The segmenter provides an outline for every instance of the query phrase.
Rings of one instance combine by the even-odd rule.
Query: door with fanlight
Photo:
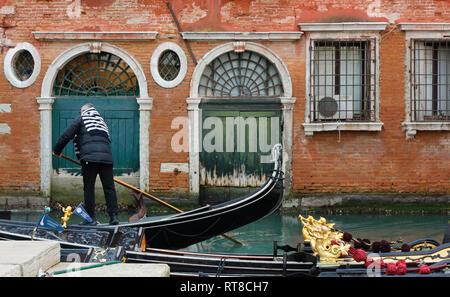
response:
[[[201,115],[201,150],[199,155],[200,167],[200,199],[209,201],[215,197],[225,197],[225,200],[253,191],[255,187],[262,185],[266,180],[273,166],[270,155],[271,148],[276,144],[281,142],[282,123],[280,98],[283,94],[283,89],[278,71],[272,62],[258,53],[249,50],[238,53],[231,51],[219,56],[206,66],[199,83],[199,96],[203,98],[200,105]]]
[[[65,129],[79,113],[81,106],[87,103],[93,103],[107,124],[109,130],[114,161],[114,175],[135,173],[139,171],[139,109],[136,98],[140,93],[135,75],[130,68],[121,58],[109,53],[102,52],[97,54],[89,53],[78,56],[65,65],[59,72],[56,79],[53,92],[55,97],[52,113],[52,140],[54,145]],[[67,172],[75,175],[80,173],[80,167],[64,159],[53,157],[53,169],[57,172]],[[73,145],[69,144],[63,149],[63,154],[76,159]]]

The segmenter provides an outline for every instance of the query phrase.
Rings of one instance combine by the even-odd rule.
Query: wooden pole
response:
[[[168,203],[148,193],[125,182],[114,177],[113,180],[117,183],[143,195],[167,207],[171,208],[171,209],[180,213],[185,212]],[[62,154],[58,157],[65,159],[81,166],[81,163],[78,161]],[[234,243],[241,244],[242,246],[243,243],[225,234],[220,235],[234,242]]]

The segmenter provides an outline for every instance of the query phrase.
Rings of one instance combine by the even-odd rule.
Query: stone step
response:
[[[55,241],[0,241],[0,276],[14,276],[35,277],[38,275],[39,269],[46,270],[60,262],[60,244]]]
[[[47,271],[47,273],[53,273],[56,271],[61,271],[73,269],[88,268],[87,269],[53,275],[56,277],[170,277],[170,270],[168,264],[152,264],[148,263],[144,264],[132,263],[120,263],[90,268],[89,267],[98,265],[100,263],[60,263]]]
[[[62,271],[76,268],[77,269],[84,267],[84,269],[76,271],[52,275],[56,277],[170,277],[170,269],[168,265],[162,264],[116,263],[115,264],[103,265],[99,263],[60,263],[60,243],[56,241],[0,241],[0,277],[37,277],[40,272],[46,272],[50,275],[56,271]]]

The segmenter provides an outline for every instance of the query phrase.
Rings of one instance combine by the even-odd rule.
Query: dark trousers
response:
[[[93,218],[95,218],[95,184],[97,173],[100,177],[106,201],[107,211],[110,216],[118,213],[117,198],[113,177],[113,166],[109,164],[86,162],[82,162],[82,168],[81,172],[83,177],[84,189],[84,196],[85,208],[89,215]]]

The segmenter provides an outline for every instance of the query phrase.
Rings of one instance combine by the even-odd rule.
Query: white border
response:
[[[150,68],[152,76],[156,83],[160,86],[166,88],[173,88],[180,84],[184,79],[186,75],[187,71],[187,58],[185,53],[181,47],[177,44],[173,42],[164,42],[157,47],[154,51],[151,58],[150,64]],[[158,62],[160,57],[162,53],[167,50],[171,50],[177,54],[180,60],[180,70],[176,78],[170,81],[164,80],[160,75],[158,69]]]
[[[25,88],[31,86],[36,80],[40,73],[41,69],[41,59],[39,54],[36,48],[32,44],[25,42],[19,43],[13,48],[8,51],[5,57],[4,62],[4,73],[9,82],[14,86],[18,88]],[[18,79],[13,69],[13,64],[14,58],[21,50],[26,50],[32,55],[34,62],[34,67],[32,75],[28,79],[24,81]]]

